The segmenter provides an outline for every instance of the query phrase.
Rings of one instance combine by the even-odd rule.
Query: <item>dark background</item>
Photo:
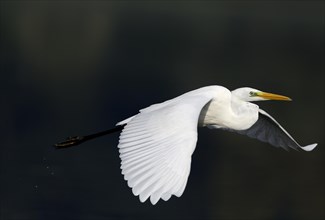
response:
[[[31,2],[1,1],[1,79],[0,216],[0,220],[49,219],[239,219],[320,220],[325,218],[324,123],[324,3],[320,1],[274,1],[162,2],[114,2]],[[117,148],[118,134],[104,137],[71,149],[55,150],[51,145],[70,135],[86,134],[113,127],[115,123],[136,113],[140,109],[171,98],[193,89],[212,84],[222,85],[230,89],[246,86],[290,96],[294,102],[267,102],[259,103],[261,107],[272,115],[302,144],[320,143],[313,152],[288,152],[240,135],[217,130],[199,129],[199,140],[193,157],[191,174],[184,195],[179,198],[173,197],[167,202],[161,201],[154,207],[148,202],[142,204],[132,193],[120,173],[120,162]]]

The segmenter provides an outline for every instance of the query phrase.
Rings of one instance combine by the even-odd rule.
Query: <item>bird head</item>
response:
[[[254,101],[259,101],[274,100],[287,101],[291,101],[291,98],[290,98],[286,96],[265,92],[252,88],[246,87],[242,87],[244,88],[239,88],[235,90],[232,91],[232,95],[243,101],[253,102]]]

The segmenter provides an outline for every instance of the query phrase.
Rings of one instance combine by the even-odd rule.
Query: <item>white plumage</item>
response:
[[[271,144],[277,147],[300,149],[311,151],[317,144],[301,147],[271,116],[249,101],[276,100],[291,100],[287,97],[263,92],[250,88],[242,88],[232,91],[220,86],[208,86],[187,93],[162,103],[152,105],[142,110],[136,115],[118,123],[117,125],[125,125],[121,133],[118,146],[120,154],[122,173],[134,195],[139,196],[141,202],[145,201],[150,197],[151,204],[155,204],[161,199],[167,201],[172,195],[181,196],[185,188],[191,168],[191,156],[194,151],[197,140],[197,126],[225,129],[249,136]]]

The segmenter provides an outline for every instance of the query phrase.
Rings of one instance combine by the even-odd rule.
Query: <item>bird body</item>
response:
[[[146,201],[149,197],[152,204],[156,204],[161,199],[166,201],[173,195],[180,197],[185,189],[191,166],[191,157],[195,149],[197,140],[197,127],[207,127],[213,129],[222,129],[248,136],[281,148],[310,151],[314,149],[317,144],[303,146],[299,145],[283,127],[272,117],[251,101],[278,100],[291,101],[288,97],[265,92],[256,89],[245,87],[231,91],[222,86],[215,85],[200,88],[161,103],[155,104],[141,110],[137,114],[118,123],[116,128],[93,135],[72,137],[56,145],[57,149],[76,145],[86,140],[121,130],[118,146],[121,160],[122,173],[134,195],[139,196],[141,202]]]
[[[183,106],[184,113],[188,114],[188,107],[192,108],[194,103],[198,103],[200,110],[200,114],[197,122],[200,127],[211,125],[217,126],[221,128],[229,128],[237,130],[242,130],[247,129],[257,121],[258,117],[258,105],[240,100],[227,89],[224,86],[209,86],[197,89],[189,92],[170,100],[157,104],[155,104],[141,110],[140,113],[146,113],[159,110],[166,107],[172,108],[172,106]],[[131,117],[116,124],[119,125],[127,124],[134,116]],[[168,121],[172,122],[173,117],[169,117]]]

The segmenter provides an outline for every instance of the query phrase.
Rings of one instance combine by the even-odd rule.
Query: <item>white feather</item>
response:
[[[133,190],[134,195],[139,195],[141,203],[145,201],[150,197],[151,204],[156,204],[162,198],[167,201],[173,195],[179,196],[183,193],[190,171],[191,156],[195,148],[197,140],[197,129],[199,116],[202,109],[216,94],[220,88],[216,86],[202,88],[195,93],[191,92],[183,95],[180,103],[178,97],[163,103],[153,105],[140,111],[140,113],[117,124],[127,123],[120,136],[119,146],[122,173],[130,186]]]

